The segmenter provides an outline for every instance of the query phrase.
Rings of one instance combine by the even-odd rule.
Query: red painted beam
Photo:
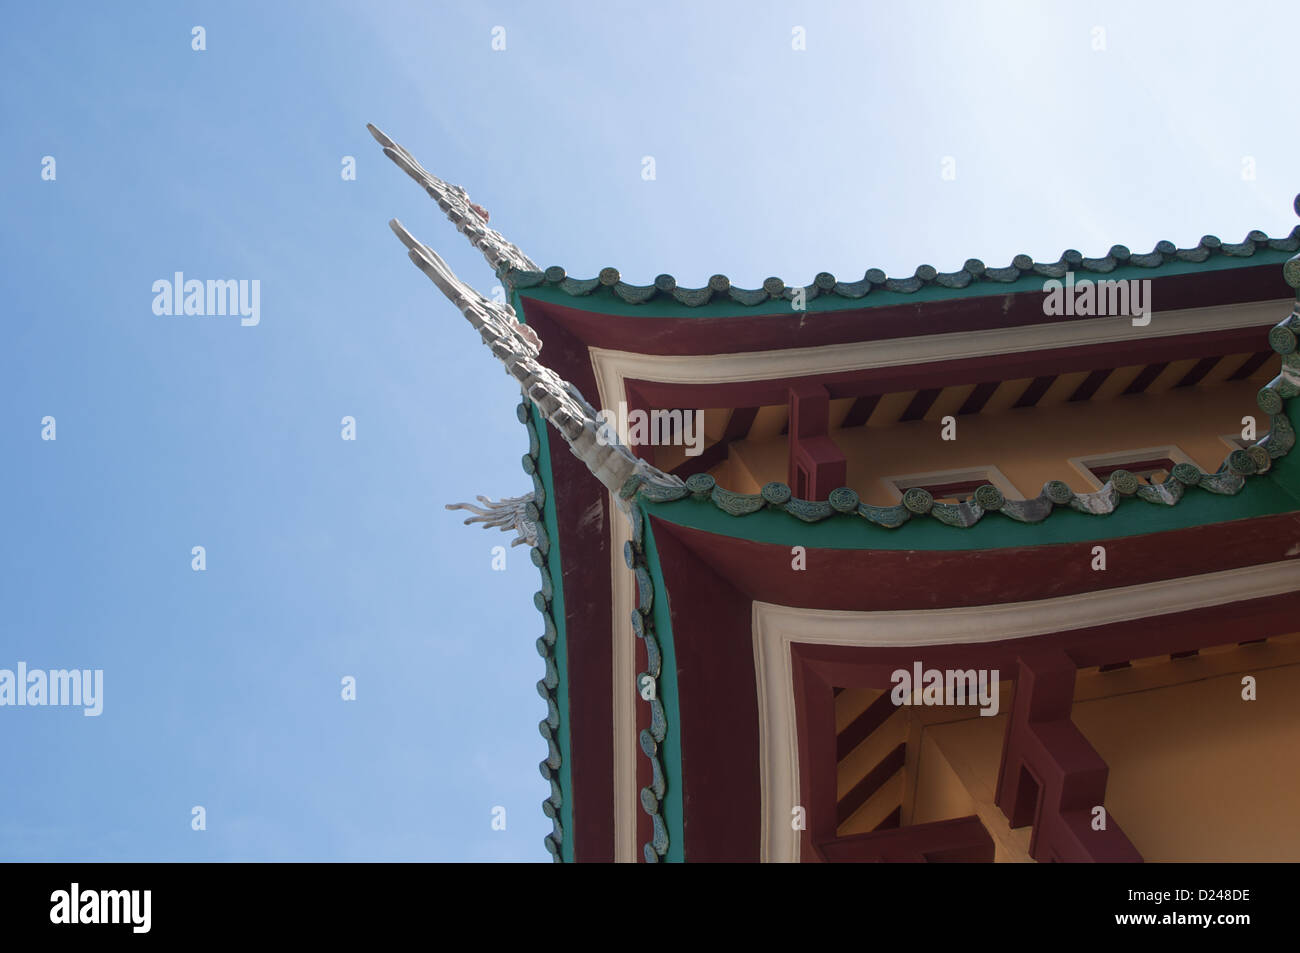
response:
[[[889,692],[884,692],[837,735],[837,759],[841,761],[897,711],[898,707],[893,703]]]
[[[825,500],[834,489],[844,485],[847,479],[847,460],[829,435],[829,393],[823,385],[807,382],[797,382],[788,389],[789,410],[788,444],[789,448],[788,481],[795,497],[810,500]]]
[[[1077,862],[1138,862],[1143,859],[1112,817],[1106,816],[1104,829],[1093,829],[1093,809],[1103,805],[1109,767],[1070,719],[1076,672],[1074,662],[1059,648],[1032,649],[1019,656],[1015,696],[1004,745],[995,802],[1015,828],[1033,824],[1030,853],[1035,860]]]
[[[837,826],[844,823],[860,808],[887,782],[903,768],[906,757],[906,744],[901,742],[877,764],[837,803]]]

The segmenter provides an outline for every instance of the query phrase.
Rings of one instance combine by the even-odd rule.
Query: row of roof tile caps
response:
[[[534,603],[543,618],[543,634],[536,640],[535,647],[545,666],[543,678],[536,683],[537,693],[546,702],[547,714],[537,727],[547,744],[547,757],[539,763],[539,771],[550,785],[550,793],[542,804],[543,813],[552,821],[552,832],[544,837],[544,845],[555,862],[561,862],[564,836],[561,814],[564,798],[560,783],[562,760],[559,744],[561,721],[559,702],[560,676],[556,649],[558,630],[553,607],[554,589],[550,573],[549,558],[551,546],[543,516],[548,496],[541,473],[540,456],[540,436],[534,425],[529,403],[520,403],[516,409],[517,418],[526,428],[530,448],[523,458],[523,469],[533,480],[533,497],[526,507],[526,517],[536,525],[536,542],[530,549],[530,559],[540,572],[541,588],[534,595]]]
[[[805,301],[825,295],[858,300],[876,289],[910,295],[928,287],[963,289],[976,282],[1013,283],[1024,277],[1062,278],[1068,273],[1106,274],[1126,265],[1152,270],[1173,262],[1203,263],[1216,255],[1238,258],[1253,256],[1260,248],[1292,252],[1300,250],[1300,224],[1286,238],[1271,238],[1262,231],[1252,230],[1241,243],[1226,243],[1214,236],[1205,235],[1195,247],[1182,250],[1169,241],[1160,241],[1150,253],[1136,255],[1123,245],[1114,245],[1104,258],[1089,258],[1070,248],[1054,263],[1036,262],[1024,254],[1015,256],[1008,267],[990,267],[972,258],[957,272],[939,272],[930,265],[921,265],[910,278],[891,278],[879,269],[868,269],[862,280],[844,283],[828,272],[820,273],[803,289],[786,285],[780,278],[768,277],[759,289],[735,288],[725,275],[714,275],[703,288],[680,288],[672,275],[659,275],[651,285],[634,285],[623,282],[617,269],[604,267],[594,279],[570,278],[562,267],[552,266],[544,270],[518,269],[504,260],[498,264],[497,275],[515,291],[540,286],[554,287],[573,297],[583,297],[605,289],[627,304],[643,304],[664,296],[688,307],[699,307],[715,301],[728,301],[752,307],[774,300],[791,300],[802,291]]]
[[[639,745],[650,766],[650,783],[639,791],[640,806],[651,822],[650,840],[642,845],[642,856],[647,863],[658,863],[667,855],[670,844],[669,832],[662,814],[662,806],[667,794],[667,782],[662,760],[661,747],[667,736],[668,726],[661,690],[662,655],[653,617],[655,589],[644,544],[646,514],[639,506],[633,511],[631,539],[624,544],[624,560],[636,579],[637,606],[630,613],[633,632],[645,648],[646,670],[637,673],[633,689],[649,706],[649,726],[638,733]]]

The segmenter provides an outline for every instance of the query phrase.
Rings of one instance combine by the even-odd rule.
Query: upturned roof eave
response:
[[[1069,249],[1055,262],[1043,263],[1020,254],[1005,268],[990,268],[973,258],[956,272],[942,273],[924,264],[909,278],[891,278],[879,269],[869,269],[859,281],[843,281],[823,271],[806,286],[792,286],[777,278],[767,278],[759,289],[734,287],[726,276],[716,275],[700,288],[682,288],[671,275],[660,275],[649,285],[627,284],[616,269],[606,267],[594,278],[573,278],[559,265],[540,270],[521,269],[502,261],[496,273],[511,292],[595,311],[605,309],[640,317],[704,317],[761,312],[787,313],[801,293],[803,308],[810,311],[841,310],[1041,292],[1044,282],[1074,273],[1076,280],[1164,279],[1189,274],[1283,264],[1300,249],[1300,224],[1283,238],[1273,238],[1254,230],[1241,243],[1225,243],[1210,235],[1191,248],[1179,248],[1162,240],[1149,254],[1134,254],[1116,245],[1102,258],[1089,258]]]

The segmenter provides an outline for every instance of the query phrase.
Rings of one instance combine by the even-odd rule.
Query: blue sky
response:
[[[385,223],[396,216],[482,291],[496,283],[485,264],[364,131],[374,121],[443,179],[460,184],[534,260],[588,278],[609,264],[637,284],[665,271],[691,287],[720,272],[747,288],[774,274],[795,285],[824,270],[852,281],[872,266],[903,277],[923,263],[954,271],[970,256],[1003,266],[1018,252],[1053,261],[1065,247],[1100,256],[1115,242],[1146,252],[1161,238],[1187,248],[1207,232],[1237,242],[1252,228],[1288,234],[1300,169],[1286,77],[1300,16],[1295,4],[807,3],[416,4],[35,4],[9,10],[0,42],[4,144],[0,157],[0,291],[6,304],[0,378],[0,668],[103,668],[104,714],[54,708],[0,708],[0,860],[545,860],[538,657],[537,573],[521,547],[494,573],[490,551],[507,537],[466,526],[443,503],[526,492],[516,390],[454,309],[410,263]],[[179,271],[192,278],[260,280],[261,322],[252,328],[231,317],[154,315],[152,283]],[[342,676],[357,678],[357,701],[340,700]],[[207,808],[207,830],[191,831],[192,806]],[[44,416],[57,418],[57,441],[40,440]],[[193,546],[206,547],[207,571],[191,571]],[[339,439],[344,415],[357,419],[357,440]],[[339,176],[346,155],[356,157],[356,181]],[[193,26],[205,27],[206,50],[191,49]],[[41,179],[42,157],[55,157],[56,179]],[[490,827],[496,805],[507,808],[506,830]],[[655,157],[656,179],[641,178],[643,156]],[[506,49],[491,49],[495,26],[505,27]]]

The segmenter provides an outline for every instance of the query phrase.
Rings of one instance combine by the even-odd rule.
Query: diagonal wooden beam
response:
[[[1015,408],[1034,407],[1056,380],[1057,375],[1037,376],[1017,400],[1013,406]]]
[[[693,474],[705,472],[727,458],[729,454],[729,446],[733,441],[742,440],[747,436],[758,411],[758,407],[743,407],[733,409],[723,434],[716,442],[708,447],[696,457],[689,457],[671,471],[672,475],[684,478]]]
[[[1130,395],[1143,393],[1168,366],[1168,362],[1147,364],[1143,369],[1124,391],[1122,395]]]
[[[856,398],[841,424],[841,428],[855,427],[865,425],[881,399],[882,394],[873,394],[873,395]]]
[[[1222,358],[1217,355],[1200,359],[1174,386],[1175,388],[1190,387],[1197,384],[1219,364]]]
[[[885,691],[837,735],[837,761],[842,760],[862,742],[884,724],[886,720],[898,710],[891,698],[889,691]]]
[[[1274,355],[1271,351],[1257,352],[1245,361],[1227,380],[1231,381],[1247,379]]]
[[[988,381],[977,384],[957,412],[957,416],[979,413],[988,402],[1002,382],[998,381]]]
[[[1114,372],[1114,368],[1106,368],[1092,371],[1067,399],[1067,402],[1089,401],[1110,375]]]
[[[901,742],[890,752],[855,785],[837,804],[837,826],[844,823],[864,804],[891,778],[904,767],[906,752],[906,742]]]
[[[940,395],[942,388],[931,388],[918,391],[906,409],[900,417],[898,422],[907,422],[923,419]]]

